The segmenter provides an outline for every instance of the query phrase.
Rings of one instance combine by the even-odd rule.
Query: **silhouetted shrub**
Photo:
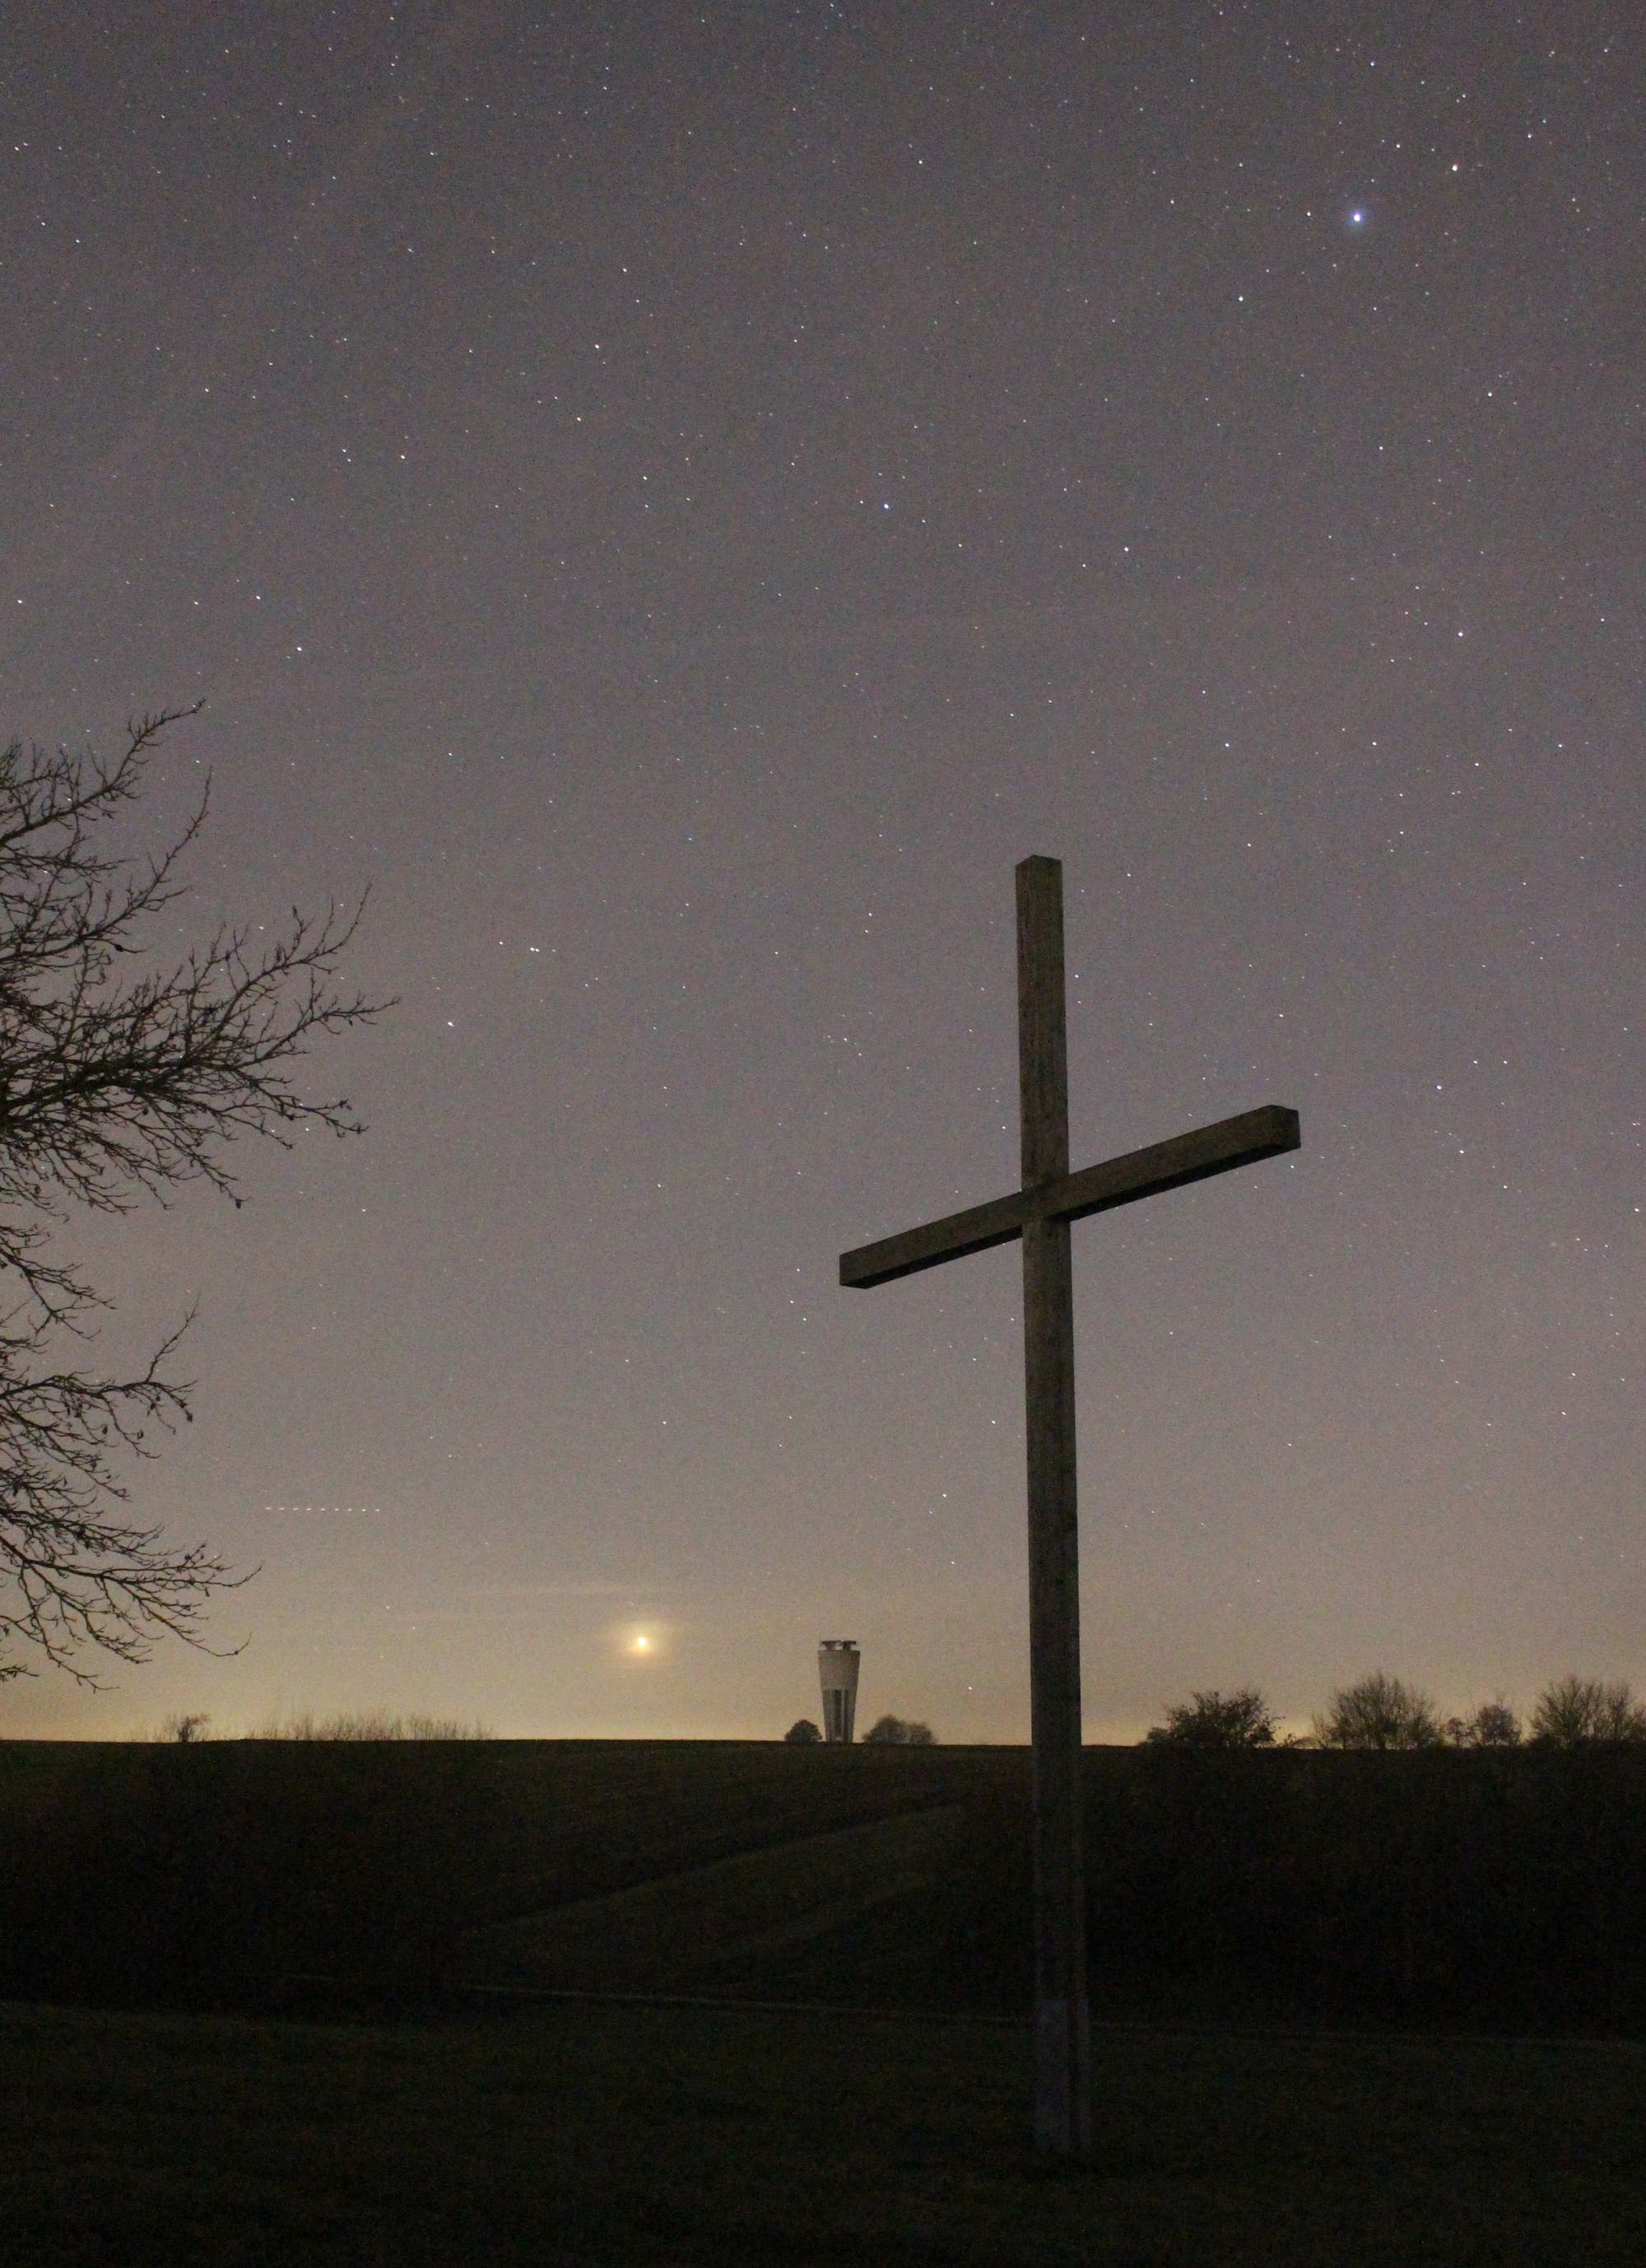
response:
[[[1481,1705],[1467,1718],[1453,1716],[1446,1719],[1442,1728],[1444,1739],[1452,1747],[1497,1749],[1518,1746],[1522,1734],[1519,1720],[1514,1710],[1500,1697]]]
[[[210,1721],[209,1715],[201,1712],[187,1713],[175,1712],[163,1722],[158,1736],[161,1740],[186,1744],[209,1738],[206,1729]]]
[[[1314,1719],[1314,1736],[1319,1748],[1345,1749],[1400,1750],[1437,1747],[1443,1744],[1443,1729],[1430,1699],[1395,1677],[1379,1670],[1334,1694],[1326,1716]]]
[[[1606,1683],[1568,1675],[1547,1686],[1533,1709],[1530,1737],[1540,1744],[1571,1747],[1598,1742],[1646,1741],[1646,1708],[1635,1702],[1627,1682]]]
[[[786,1742],[791,1744],[811,1744],[821,1742],[823,1737],[819,1727],[811,1719],[803,1718],[793,1724],[783,1737]]]
[[[1194,1692],[1189,1703],[1169,1707],[1165,1725],[1153,1727],[1143,1736],[1147,1743],[1220,1749],[1273,1745],[1275,1735],[1275,1717],[1259,1692],[1253,1689],[1242,1689],[1225,1697],[1216,1690]]]
[[[878,1745],[930,1746],[935,1744],[935,1736],[930,1726],[921,1722],[906,1720],[888,1712],[878,1719],[863,1736],[864,1743]]]

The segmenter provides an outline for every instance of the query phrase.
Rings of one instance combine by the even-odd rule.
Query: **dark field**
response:
[[[541,2003],[525,2014],[373,2027],[0,2007],[0,2226],[5,2258],[36,2268],[688,2268],[688,2264],[1073,2268],[1636,2268],[1646,2257],[1646,2052],[1630,2044],[1104,2034],[1099,2040],[1098,2162],[1082,2174],[1047,2175],[1027,2154],[1026,2034],[1012,2027]]]
[[[655,1991],[1026,2015],[1029,2000],[1028,1756],[1019,1749],[807,1749],[738,1742],[235,1742],[180,1746],[0,1742],[0,1995],[19,1999],[267,2014],[290,2014],[319,1973],[355,2014],[436,2007],[464,1982]],[[1627,1747],[1584,1751],[1194,1754],[1146,1748],[1087,1750],[1087,1839],[1095,2011],[1112,2019],[1318,2023],[1646,2037],[1646,1751]]]
[[[1029,2155],[1027,1755],[1013,1749],[790,1749],[775,1743],[255,1742],[166,1747],[0,1743],[0,2072],[8,2149],[0,2155],[0,2259],[36,2264],[360,2264],[1032,2263],[1602,2264],[1646,2262],[1646,1759],[1629,1750],[1401,1756],[1087,1751],[1094,2003],[1101,2032],[1098,2162],[1084,2173],[1051,2176]],[[521,1998],[519,1988],[798,2004],[786,2011]]]

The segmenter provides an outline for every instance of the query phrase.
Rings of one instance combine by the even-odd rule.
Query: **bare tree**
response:
[[[1539,1744],[1569,1747],[1600,1742],[1646,1741],[1646,1707],[1635,1702],[1627,1682],[1591,1681],[1570,1673],[1547,1686],[1535,1705],[1531,1725],[1532,1739]]]
[[[390,1005],[338,990],[335,972],[361,912],[291,917],[269,943],[248,928],[224,929],[169,967],[145,955],[144,927],[184,892],[179,865],[206,818],[205,797],[171,846],[144,859],[116,853],[105,829],[142,794],[146,767],[160,733],[192,709],[141,718],[115,761],[12,743],[0,751],[0,1279],[11,1292],[0,1294],[0,1679],[33,1673],[13,1653],[19,1641],[90,1687],[99,1683],[74,1657],[88,1646],[129,1662],[145,1659],[160,1631],[203,1646],[194,1627],[209,1592],[245,1581],[203,1546],[176,1550],[120,1514],[124,1457],[154,1455],[151,1433],[189,1418],[190,1383],[168,1373],[187,1316],[139,1372],[127,1377],[63,1364],[65,1334],[85,1341],[104,1300],[72,1265],[53,1256],[53,1238],[74,1205],[114,1215],[196,1180],[233,1197],[235,1184],[219,1153],[236,1136],[257,1132],[289,1145],[300,1122],[318,1123],[341,1136],[362,1131],[346,1099],[305,1099],[292,1090],[291,1068],[315,1037],[367,1022]]]
[[[1226,1697],[1216,1690],[1194,1692],[1189,1703],[1168,1707],[1166,1725],[1153,1727],[1144,1735],[1145,1743],[1184,1747],[1225,1749],[1274,1745],[1275,1717],[1260,1692],[1253,1689],[1242,1689]]]
[[[1442,1727],[1443,1736],[1449,1745],[1467,1748],[1505,1748],[1518,1745],[1522,1736],[1519,1720],[1514,1710],[1501,1697],[1481,1705],[1467,1719],[1455,1716],[1447,1719]]]
[[[1406,1749],[1437,1747],[1443,1741],[1443,1731],[1432,1704],[1424,1695],[1381,1670],[1334,1694],[1326,1716],[1314,1719],[1314,1736],[1319,1747],[1339,1749]]]
[[[182,1744],[196,1744],[209,1738],[207,1728],[210,1722],[209,1715],[202,1712],[173,1712],[164,1720],[158,1735],[160,1741]]]

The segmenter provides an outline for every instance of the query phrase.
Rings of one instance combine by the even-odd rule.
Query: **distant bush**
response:
[[[285,1719],[275,1718],[248,1736],[253,1739],[321,1742],[488,1739],[493,1736],[486,1727],[419,1714],[391,1717],[385,1709],[339,1713],[327,1719],[318,1719],[311,1712]]]
[[[1628,1683],[1587,1680],[1569,1674],[1547,1686],[1535,1705],[1531,1722],[1531,1738],[1540,1744],[1569,1747],[1605,1742],[1636,1742],[1646,1740],[1646,1708],[1635,1702]]]
[[[864,1744],[929,1746],[935,1744],[935,1735],[930,1727],[922,1722],[906,1720],[889,1713],[880,1717],[863,1735]]]
[[[793,1724],[783,1737],[785,1742],[791,1744],[811,1744],[821,1742],[823,1737],[819,1727],[811,1719],[803,1718]]]
[[[156,1737],[162,1741],[186,1744],[201,1741],[209,1737],[206,1729],[210,1722],[209,1715],[200,1712],[188,1713],[174,1712],[164,1720]]]
[[[1480,1705],[1469,1718],[1451,1716],[1442,1726],[1443,1737],[1449,1745],[1462,1748],[1507,1748],[1518,1745],[1522,1738],[1521,1726],[1515,1711],[1501,1698]]]
[[[1378,1670],[1334,1694],[1326,1716],[1314,1719],[1314,1739],[1322,1749],[1402,1750],[1441,1746],[1444,1735],[1429,1698],[1388,1674]]]
[[[1260,1692],[1253,1689],[1242,1689],[1225,1697],[1216,1690],[1194,1692],[1189,1703],[1168,1707],[1165,1725],[1154,1727],[1143,1736],[1146,1743],[1219,1749],[1273,1745],[1275,1719]]]

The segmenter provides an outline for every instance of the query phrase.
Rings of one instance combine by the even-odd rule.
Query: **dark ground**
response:
[[[1028,2154],[1027,2032],[1011,2026],[558,2004],[495,2018],[378,2026],[77,2011],[0,2006],[0,2220],[6,2258],[37,2268],[1638,2268],[1646,2255],[1646,2051],[1631,2043],[1107,2032],[1099,2036],[1099,2150],[1089,2171],[1050,2174]]]
[[[882,2005],[1024,2015],[1029,2008],[1028,1755],[1014,1749],[790,1749],[778,1742],[232,1742],[184,1747],[0,1742],[0,1995],[24,2000],[283,2014],[293,1973],[334,1975],[364,2006],[419,2006],[461,1979]],[[1106,2018],[1282,2021],[1646,2037],[1646,1749],[1582,1752],[1186,1754],[1157,1749],[1089,1749],[1086,1830],[1094,2010]]]
[[[1099,2030],[1097,2160],[1082,2173],[1053,2175],[1029,2154],[1027,1755],[1015,1749],[804,1750],[772,1743],[224,1742],[187,1748],[0,1742],[0,2263],[98,2268],[700,2268],[701,2264],[1253,2268],[1555,2268],[1646,2263],[1646,1760],[1630,1752],[1497,1756],[1203,1756],[1100,1749],[1086,1756],[1094,2010],[1133,2027]],[[477,1985],[741,1999],[730,2008],[485,1997]],[[831,2010],[761,2011],[758,2001],[827,2002]]]

